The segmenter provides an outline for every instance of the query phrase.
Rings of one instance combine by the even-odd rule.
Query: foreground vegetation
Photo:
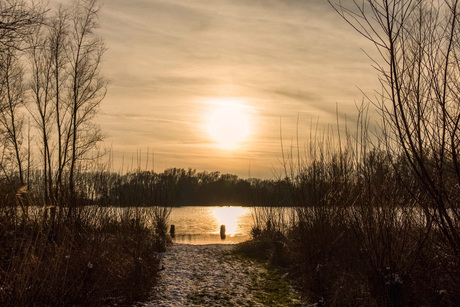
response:
[[[103,77],[100,66],[105,49],[104,41],[98,35],[98,14],[100,6],[96,0],[69,1],[53,7],[44,1],[0,0],[0,306],[36,306],[105,305],[133,301],[149,294],[155,281],[159,263],[159,253],[166,248],[166,221],[169,209],[154,207],[144,209],[127,207],[119,211],[98,206],[96,191],[101,190],[106,183],[98,181],[105,168],[101,163],[100,145],[103,138],[99,128],[93,121],[106,91],[107,80]]]
[[[304,151],[294,149],[283,153],[285,174],[290,179],[292,195],[298,207],[288,213],[270,208],[256,209],[257,224],[253,230],[253,240],[239,247],[248,254],[263,255],[273,262],[288,267],[306,295],[320,302],[335,306],[460,306],[460,124],[459,84],[460,2],[456,0],[428,1],[380,0],[331,3],[341,16],[376,47],[382,58],[373,59],[382,85],[382,91],[369,98],[382,115],[379,128],[373,131],[366,115],[367,107],[360,108],[355,132],[338,127],[334,134],[313,135]]]
[[[168,243],[165,239],[166,229],[165,219],[169,210],[156,208],[142,209],[126,208],[122,211],[117,212],[110,209],[103,209],[96,207],[86,207],[78,208],[72,217],[66,217],[66,210],[52,208],[9,206],[0,208],[0,305],[5,306],[50,306],[89,305],[93,306],[119,304],[142,299],[149,296],[156,279],[160,261],[159,252],[164,251]]]
[[[460,196],[453,177],[447,176],[445,191],[451,202],[448,208],[442,208],[436,199],[432,199],[415,174],[403,153],[399,153],[369,136],[366,108],[361,108],[357,133],[347,132],[344,142],[332,142],[341,138],[337,129],[334,135],[321,135],[310,139],[304,155],[291,150],[285,152],[284,171],[296,206],[290,208],[270,207],[253,207],[255,224],[252,230],[252,239],[239,245],[237,249],[247,255],[266,260],[287,270],[307,300],[332,306],[458,306],[460,302],[460,260],[457,243],[448,236],[460,234],[459,204]],[[445,224],[444,210],[446,210],[451,224]]]

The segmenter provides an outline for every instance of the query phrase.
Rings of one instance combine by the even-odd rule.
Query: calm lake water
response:
[[[245,241],[250,238],[250,231],[253,224],[252,212],[250,208],[233,206],[223,207],[186,206],[173,208],[169,219],[169,223],[175,225],[175,237],[172,241],[176,243],[199,244],[231,244]],[[221,240],[220,231],[221,224],[226,226],[226,238]]]

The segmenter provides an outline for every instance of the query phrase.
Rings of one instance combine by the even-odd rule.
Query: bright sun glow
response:
[[[240,207],[220,207],[213,210],[212,215],[216,218],[218,225],[226,225],[226,235],[230,236],[234,236],[236,234],[241,230],[239,226],[239,221],[240,217],[246,214],[249,214],[249,209]],[[220,229],[219,230],[215,233],[219,233]]]
[[[249,118],[248,107],[241,103],[234,101],[223,100],[215,104],[215,109],[210,115],[207,127],[209,132],[212,137],[219,145],[222,149],[234,149],[249,135]]]

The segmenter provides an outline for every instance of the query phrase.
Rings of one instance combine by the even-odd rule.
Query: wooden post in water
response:
[[[175,225],[171,225],[170,228],[170,236],[173,238],[175,238]]]
[[[220,235],[222,240],[224,240],[226,237],[226,229],[225,225],[221,225],[220,230]]]

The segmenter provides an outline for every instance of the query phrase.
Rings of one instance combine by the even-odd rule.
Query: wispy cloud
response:
[[[219,169],[223,164],[222,155],[209,149],[211,141],[202,128],[206,106],[200,102],[211,97],[243,97],[257,112],[257,131],[246,145],[244,159],[225,158],[225,164],[239,170],[245,169],[249,160],[260,168],[260,172],[269,176],[279,148],[280,117],[283,117],[283,129],[294,132],[299,112],[308,121],[316,117],[327,122],[335,121],[336,103],[343,113],[354,112],[355,102],[362,98],[357,86],[369,91],[378,84],[370,62],[360,48],[367,45],[360,37],[350,30],[325,1],[239,0],[130,0],[105,0],[101,15],[101,33],[109,47],[103,67],[112,83],[102,109],[101,124],[109,135],[109,142],[116,144],[119,151],[132,152],[139,148],[153,145],[163,151],[162,158],[171,166],[187,164],[192,167],[196,165],[208,169]],[[257,165],[258,159],[267,165]]]

